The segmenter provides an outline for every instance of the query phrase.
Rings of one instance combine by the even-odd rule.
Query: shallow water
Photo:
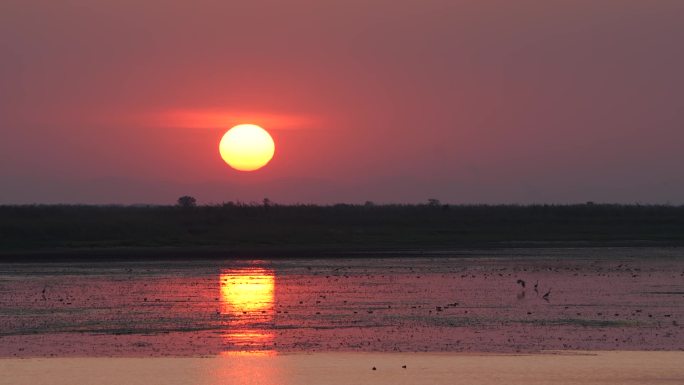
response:
[[[560,354],[508,355],[409,353],[303,353],[263,356],[246,354],[205,358],[68,358],[0,359],[0,385],[69,385],[76,384],[119,385],[177,385],[186,384],[209,385],[229,384],[234,385],[325,385],[361,384],[392,385],[406,384],[523,385],[569,385],[684,384],[683,352],[621,352],[568,352]]]
[[[578,250],[521,250],[455,257],[441,256],[368,259],[358,258],[181,262],[177,261],[26,264],[0,264],[0,356],[192,356],[248,351],[266,355],[279,352],[341,351],[418,352],[533,352],[548,350],[684,350],[684,259],[678,249],[582,249]],[[518,281],[525,280],[525,289]]]

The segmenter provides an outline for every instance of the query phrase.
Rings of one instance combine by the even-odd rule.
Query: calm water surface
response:
[[[315,351],[442,352],[533,352],[550,349],[595,350],[684,350],[684,259],[678,250],[633,249],[587,250],[534,250],[465,257],[440,256],[369,259],[243,260],[239,261],[59,263],[43,264],[0,264],[0,356],[178,356]]]

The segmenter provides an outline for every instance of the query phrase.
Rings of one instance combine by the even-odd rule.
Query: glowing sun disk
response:
[[[275,145],[273,139],[267,131],[257,125],[251,124],[240,124],[227,131],[222,138],[219,145],[219,151],[223,159],[228,165],[237,170],[244,171],[253,171],[263,167],[272,159],[275,151]]]

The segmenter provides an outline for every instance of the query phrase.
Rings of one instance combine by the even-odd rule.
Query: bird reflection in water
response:
[[[274,318],[274,300],[275,278],[273,270],[263,268],[249,267],[251,268],[227,269],[222,271],[220,275],[220,289],[221,315],[228,320],[226,331],[223,335],[228,349],[224,354],[231,355],[263,355],[276,353],[273,349],[274,337],[272,329]]]

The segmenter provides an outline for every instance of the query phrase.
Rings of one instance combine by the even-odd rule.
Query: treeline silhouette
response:
[[[568,205],[443,205],[437,202],[421,205],[356,205],[342,204],[325,206],[311,205],[278,205],[265,199],[263,204],[230,203],[206,206],[103,206],[67,205],[0,206],[0,253],[10,254],[29,251],[123,248],[151,248],[158,247],[181,248],[205,247],[220,250],[280,250],[317,249],[324,250],[441,249],[455,247],[479,247],[603,245],[684,245],[684,206],[590,204]]]

